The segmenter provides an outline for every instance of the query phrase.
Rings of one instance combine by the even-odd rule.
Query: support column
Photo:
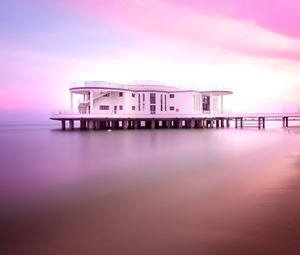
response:
[[[185,120],[185,128],[191,128],[191,120]]]
[[[205,127],[208,128],[209,128],[210,124],[210,120],[206,119],[205,122]]]
[[[179,126],[179,120],[173,120],[174,128],[178,128]]]
[[[151,120],[151,129],[155,129],[155,121],[153,120]]]
[[[228,117],[226,120],[226,127],[229,128],[230,128],[230,119]]]
[[[226,119],[222,118],[220,119],[221,123],[221,128],[224,128],[225,126],[225,122],[224,124],[225,120]]]
[[[65,120],[61,120],[61,129],[64,130],[66,129],[66,121]]]
[[[170,120],[170,128],[175,128],[176,126],[176,122],[174,120]]]
[[[238,128],[238,118],[235,118],[235,128]]]
[[[196,121],[199,122],[197,124],[197,128],[203,128],[204,126],[204,121],[205,120],[201,119]]]
[[[182,120],[178,120],[178,128],[182,128]]]
[[[288,127],[289,126],[288,117],[283,117],[283,127]]]
[[[196,122],[193,118],[191,121],[191,128],[195,128],[196,126]]]
[[[201,119],[199,120],[197,120],[196,123],[196,128],[203,128],[203,120]]]
[[[69,126],[70,130],[74,130],[74,120],[69,120]]]
[[[129,124],[128,120],[123,120],[123,126],[122,124],[123,128],[124,129],[128,129],[129,125]]]
[[[110,127],[110,122],[108,121],[99,121],[99,127],[100,131],[102,129],[109,129]]]
[[[129,128],[132,129],[134,128],[134,122],[133,124],[134,121],[133,120],[129,120]]]
[[[95,121],[95,129],[98,130],[100,129],[100,123],[97,119],[97,121]]]
[[[83,125],[83,121],[81,119],[80,122],[80,129],[83,130],[84,129]]]
[[[170,120],[166,120],[165,123],[166,128],[168,128],[168,130],[171,126],[171,121]]]
[[[109,129],[110,128],[109,121],[99,121],[99,128],[100,130]]]
[[[133,127],[134,129],[138,129],[139,125],[138,120],[134,120],[133,123]]]
[[[216,119],[216,128],[219,128],[220,127],[219,124],[220,119]]]
[[[88,123],[88,129],[91,129],[89,130],[94,129],[94,121],[93,120],[89,120]]]
[[[111,127],[111,122],[107,120],[108,121],[103,121],[103,128],[106,129],[110,129]]]

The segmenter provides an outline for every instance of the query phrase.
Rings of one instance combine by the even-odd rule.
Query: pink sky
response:
[[[300,99],[300,3],[295,0],[242,0],[212,0],[208,1],[184,0],[78,0],[44,1],[43,5],[37,0],[27,0],[20,6],[15,0],[4,3],[3,15],[14,9],[12,17],[6,15],[1,26],[0,69],[2,80],[0,99],[0,110],[16,111],[20,110],[37,111],[46,113],[52,109],[67,108],[69,104],[68,88],[71,82],[81,80],[106,80],[120,82],[136,80],[154,80],[182,86],[205,87],[231,87],[235,94],[227,102],[227,109],[233,111],[259,111],[298,110]]]

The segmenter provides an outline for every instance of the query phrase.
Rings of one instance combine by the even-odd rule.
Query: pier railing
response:
[[[217,114],[218,117],[222,117],[237,118],[256,118],[261,117],[269,118],[273,118],[292,117],[299,117],[300,119],[300,112],[276,112],[270,113],[263,112],[259,113],[229,113]]]

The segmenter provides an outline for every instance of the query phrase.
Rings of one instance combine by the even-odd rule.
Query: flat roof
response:
[[[88,81],[82,82],[72,83],[72,88],[71,86],[70,91],[79,92],[77,93],[83,92],[86,90],[98,90],[100,89],[108,91],[120,91],[143,92],[151,92],[172,93],[189,92],[208,93],[212,93],[215,95],[230,95],[234,93],[231,90],[227,89],[202,89],[204,90],[198,89],[194,89],[196,88],[190,89],[178,88],[178,87],[161,84],[158,83],[156,84],[149,81],[145,84],[141,82],[136,82],[129,84],[114,83],[110,82],[100,81]]]

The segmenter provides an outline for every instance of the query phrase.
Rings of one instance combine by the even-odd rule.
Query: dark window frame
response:
[[[141,111],[141,95],[139,92],[138,97],[138,111]]]
[[[210,96],[204,95],[202,95],[202,108],[203,112],[207,112],[210,111],[211,105],[211,101]]]
[[[156,93],[151,93],[149,94],[150,96],[150,103],[151,105],[155,105],[156,103]]]
[[[145,93],[143,93],[142,96],[142,104],[143,102],[142,107],[143,111],[145,111]]]
[[[150,114],[156,114],[156,105],[150,105]]]
[[[110,106],[109,108],[109,105],[99,105],[99,110],[109,110]]]

